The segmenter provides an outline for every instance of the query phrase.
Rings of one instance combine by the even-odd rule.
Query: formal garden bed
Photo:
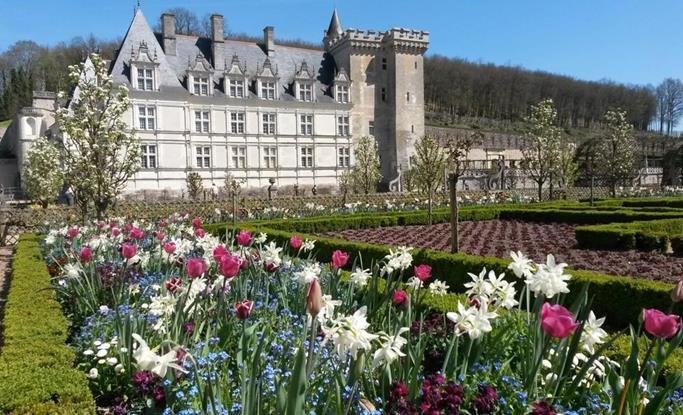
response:
[[[580,247],[575,236],[576,229],[574,225],[563,223],[550,223],[526,222],[515,220],[464,221],[460,226],[460,248],[462,252],[473,255],[508,258],[511,245],[525,252],[534,260],[541,261],[547,252],[555,252],[557,260],[571,264],[578,269],[596,271],[612,275],[634,276],[675,283],[683,276],[683,258],[677,258],[658,252],[641,252],[634,250],[635,244],[630,246],[630,250],[613,251],[605,249],[600,250],[584,249]],[[394,246],[405,245],[447,252],[451,250],[451,228],[449,223],[432,225],[398,226],[364,229],[353,229],[336,232],[329,232],[324,235],[357,241]],[[595,238],[588,234],[586,245],[592,243],[595,247]],[[598,225],[587,229],[609,227],[615,227],[615,225]]]

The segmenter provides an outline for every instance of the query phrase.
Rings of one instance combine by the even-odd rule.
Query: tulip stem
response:
[[[617,414],[618,415],[622,415],[624,409],[627,392],[627,391],[630,386],[631,379],[627,379],[625,382],[624,387],[621,394],[619,408]]]

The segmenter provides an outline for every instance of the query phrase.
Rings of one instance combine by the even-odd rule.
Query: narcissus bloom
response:
[[[152,351],[140,335],[133,333],[132,336],[138,344],[137,348],[133,353],[133,357],[136,361],[138,368],[143,371],[149,371],[162,378],[164,378],[169,367],[182,371],[184,371],[181,367],[175,364],[176,358],[176,351],[172,350],[161,356]]]

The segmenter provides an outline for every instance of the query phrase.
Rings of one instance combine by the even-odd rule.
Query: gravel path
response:
[[[538,223],[515,221],[490,220],[486,221],[462,222],[460,228],[460,247],[462,251],[470,254],[508,258],[510,250],[520,250],[536,261],[545,261],[545,254],[553,253],[558,261],[565,262],[575,269],[592,270],[614,275],[629,275],[671,282],[675,282],[683,276],[683,259],[660,254],[635,251],[599,251],[579,249],[575,238],[573,225],[553,223]],[[450,224],[438,224],[431,226],[403,226],[371,229],[349,230],[328,234],[347,239],[394,246],[404,245],[444,251],[450,251]]]

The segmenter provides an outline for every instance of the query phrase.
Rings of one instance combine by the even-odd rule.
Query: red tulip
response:
[[[165,233],[161,231],[156,231],[155,234],[155,238],[159,241],[163,241],[165,238]]]
[[[121,230],[117,227],[113,227],[111,230],[111,235],[112,237],[116,237],[120,235],[121,234]]]
[[[225,256],[229,255],[229,252],[224,245],[217,245],[213,250],[212,254],[213,258],[216,263],[220,263],[223,256]]]
[[[250,315],[252,311],[253,307],[253,302],[249,300],[243,300],[245,301],[235,303],[235,309],[237,317],[241,320],[247,319]]]
[[[407,293],[403,290],[398,289],[400,290],[395,290],[392,296],[392,301],[395,306],[402,309],[407,309],[409,302],[409,298]]]
[[[128,223],[127,223],[123,226],[123,230],[128,233],[129,232],[133,229],[133,228],[132,224]]]
[[[173,294],[175,294],[177,291],[182,285],[182,281],[183,280],[178,277],[174,277],[165,281],[165,285],[167,290]]]
[[[236,239],[239,245],[244,246],[249,246],[252,240],[252,235],[250,232],[242,230],[237,234]]]
[[[127,259],[129,259],[133,257],[137,254],[137,249],[136,245],[127,243],[124,243],[121,248],[121,252],[123,257]]]
[[[67,231],[66,236],[68,239],[72,239],[79,235],[79,229],[76,227],[72,227],[74,228],[71,228]]]
[[[163,247],[164,251],[169,255],[175,252],[176,248],[176,246],[174,242],[166,242]]]
[[[567,337],[572,334],[578,325],[570,311],[558,304],[556,305],[552,305],[547,302],[543,304],[541,312],[541,326],[545,333],[549,336],[562,339]]]
[[[90,247],[86,246],[80,250],[80,258],[82,262],[87,263],[91,261],[92,259],[92,250]]]
[[[301,248],[303,240],[298,236],[297,235],[293,235],[290,239],[289,243],[291,247],[295,250],[299,250]]]
[[[195,232],[194,232],[196,237],[201,238],[202,238],[206,235],[206,231],[204,229],[200,228],[195,228]]]
[[[339,250],[335,250],[332,255],[332,264],[335,269],[343,268],[347,263],[349,259],[349,254],[345,252]]]
[[[129,234],[131,238],[135,239],[139,239],[137,240],[144,238],[144,233],[141,229],[137,228],[132,228]]]
[[[221,274],[228,278],[232,278],[238,275],[239,271],[240,271],[241,259],[238,257],[230,255],[226,255],[221,258],[219,265],[219,269]]]
[[[414,267],[414,276],[423,282],[425,282],[431,278],[431,273],[432,269],[431,266],[424,264],[417,266]]]
[[[645,309],[643,312],[643,318],[646,332],[656,337],[664,339],[669,339],[677,334],[681,327],[681,318],[677,315],[668,315],[656,309]]]
[[[194,257],[188,260],[186,264],[186,272],[190,278],[195,278],[199,277],[205,273],[206,269],[206,265],[203,259]]]

